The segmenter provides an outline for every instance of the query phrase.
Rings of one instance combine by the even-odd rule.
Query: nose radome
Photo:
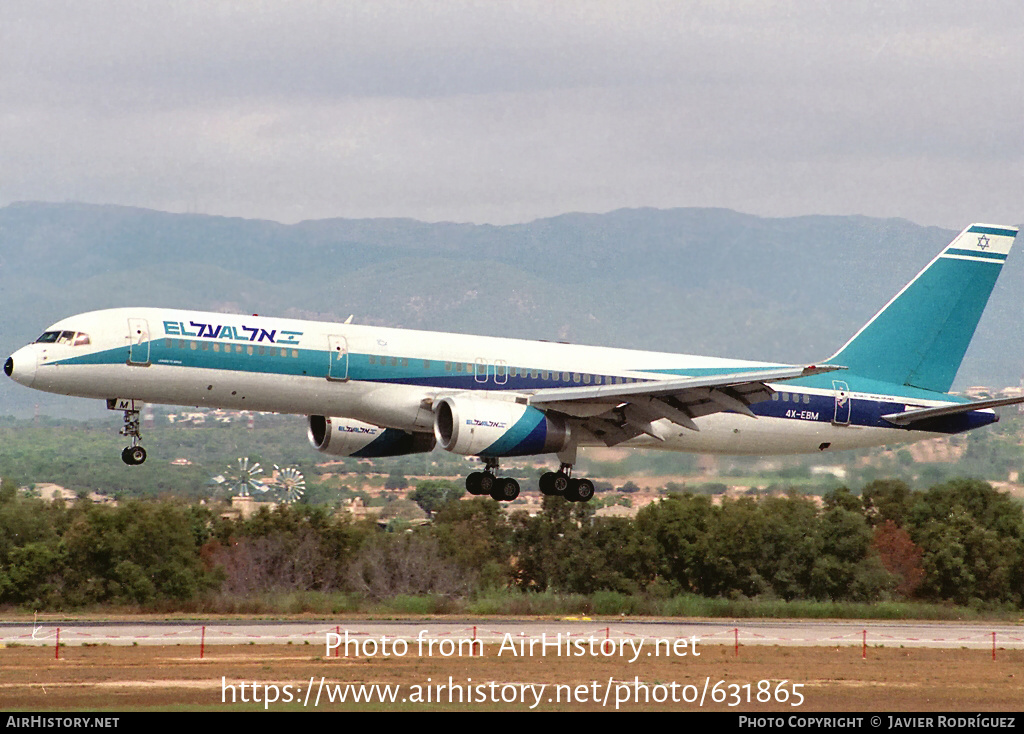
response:
[[[8,358],[4,364],[4,373],[15,381],[27,387],[31,387],[34,380],[36,368],[36,356],[33,350],[28,347],[24,347],[16,352]]]

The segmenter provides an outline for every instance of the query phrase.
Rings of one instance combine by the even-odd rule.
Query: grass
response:
[[[431,595],[405,595],[379,600],[367,599],[351,593],[303,592],[266,593],[244,597],[213,596],[176,605],[166,602],[150,606],[77,608],[69,617],[109,617],[157,614],[167,616],[204,617],[216,615],[337,617],[356,614],[374,617],[460,615],[464,616],[545,617],[590,615],[597,616],[778,619],[792,618],[823,619],[934,620],[939,621],[966,620],[1012,622],[1021,622],[1024,612],[1011,606],[977,603],[967,606],[910,601],[889,601],[864,603],[803,600],[706,598],[691,594],[662,597],[601,590],[590,595],[494,589],[466,598]],[[32,611],[6,609],[4,617],[16,617]]]

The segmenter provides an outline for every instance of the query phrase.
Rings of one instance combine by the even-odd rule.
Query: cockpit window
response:
[[[36,343],[52,343],[79,346],[90,344],[90,340],[88,335],[82,332],[66,331],[49,331],[43,333],[36,341]]]

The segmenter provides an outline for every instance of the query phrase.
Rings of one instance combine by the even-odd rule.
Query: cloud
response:
[[[392,216],[506,222],[576,210],[600,211],[626,206],[717,205],[764,214],[865,213],[956,227],[971,219],[1021,220],[1024,107],[1024,58],[1016,35],[1024,10],[1017,2],[916,4],[729,2],[174,3],[170,4],[33,2],[6,6],[0,30],[0,138],[0,203],[21,199],[75,199],[286,220],[333,216]]]

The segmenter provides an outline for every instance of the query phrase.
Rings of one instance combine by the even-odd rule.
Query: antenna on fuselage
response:
[[[350,314],[350,316],[342,323],[346,324],[350,324],[352,323],[354,318],[354,314]]]

